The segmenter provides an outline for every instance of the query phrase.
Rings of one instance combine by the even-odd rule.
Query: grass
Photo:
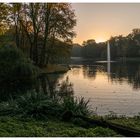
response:
[[[52,119],[36,119],[32,118],[22,117],[15,115],[14,117],[12,116],[0,116],[0,137],[122,137],[122,135],[118,134],[114,131],[108,128],[106,128],[95,126],[86,127],[83,125],[82,125],[84,122],[77,120],[78,123],[74,122],[75,121],[68,122],[64,122],[59,119],[54,118]],[[126,126],[127,126],[140,130],[140,121],[139,117],[127,118],[128,117],[124,117],[120,118],[111,118],[107,120],[110,121],[114,123],[119,124]]]
[[[68,71],[69,69],[69,67],[65,65],[53,64],[48,64],[47,68],[42,68],[42,73],[63,73]]]
[[[132,117],[134,118],[130,118],[124,117],[126,118],[119,118],[108,120],[114,123],[123,125],[128,127],[133,128],[140,130],[140,118]]]
[[[87,129],[76,125],[72,123],[64,122],[56,120],[36,120],[28,118],[12,117],[2,117],[1,115],[0,120],[0,137],[111,137],[120,136],[112,130],[108,129],[109,128],[95,127]]]

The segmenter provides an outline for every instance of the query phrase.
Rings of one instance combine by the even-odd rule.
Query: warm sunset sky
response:
[[[97,41],[95,42],[100,42],[105,41],[110,38],[110,36],[118,35],[123,34],[121,35],[126,35],[131,32],[132,29],[135,28],[140,28],[140,3],[138,4],[109,4],[111,3],[107,4],[87,3],[73,3],[72,6],[74,10],[75,8],[75,13],[77,17],[77,25],[75,28],[75,30],[77,34],[76,38],[74,39],[74,43],[80,43],[80,44],[85,40],[90,39],[94,39]]]

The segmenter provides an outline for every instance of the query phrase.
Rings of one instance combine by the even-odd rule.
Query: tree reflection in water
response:
[[[67,78],[61,82],[61,84],[59,83],[59,79],[63,77],[65,75],[61,74],[41,74],[32,84],[24,85],[25,84],[20,85],[8,86],[9,84],[7,82],[0,85],[0,101],[6,101],[10,99],[14,99],[24,94],[26,94],[27,91],[31,91],[34,90],[39,93],[40,92],[41,92],[48,95],[49,97],[54,98],[58,93],[60,97],[63,96],[72,96],[74,92],[73,91],[73,85],[70,83],[68,78]],[[60,93],[61,91],[61,95]]]
[[[120,83],[126,82],[132,86],[135,90],[140,89],[140,64],[138,63],[111,63],[111,70],[109,75],[108,75],[111,82],[114,83],[114,82],[117,83],[122,84]],[[94,66],[86,65],[88,66],[83,66],[83,72],[84,78],[86,78],[94,80],[96,78],[97,72],[102,73],[107,74],[107,64],[103,63],[105,64],[101,63],[103,64],[92,65]]]
[[[42,92],[45,94],[49,94],[47,95],[51,97],[51,98],[55,98],[57,96],[63,97],[68,96],[73,96],[74,93],[73,88],[73,84],[69,82],[69,78],[68,77],[60,83],[59,84],[59,79],[63,77],[65,75],[61,74],[49,74],[45,75],[42,75],[40,78],[39,76],[38,83],[36,86],[36,91],[39,92],[41,91]]]

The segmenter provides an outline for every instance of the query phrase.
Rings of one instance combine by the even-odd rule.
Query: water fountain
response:
[[[107,45],[107,62],[108,62],[112,61],[110,59],[110,45],[108,40]]]
[[[116,61],[112,61],[111,58],[110,45],[109,41],[107,41],[107,57],[106,61],[96,61],[96,63],[106,63],[107,65],[107,69],[108,77],[109,77],[111,70],[111,63],[114,63]]]
[[[107,71],[109,76],[110,74],[110,65],[111,61],[110,52],[110,45],[108,40],[107,45]]]

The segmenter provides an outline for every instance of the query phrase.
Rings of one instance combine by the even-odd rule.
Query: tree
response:
[[[81,57],[82,55],[82,50],[81,45],[77,44],[73,44],[72,51],[71,52],[71,56],[76,57]]]
[[[70,4],[66,3],[15,3],[11,4],[5,4],[0,6],[4,9],[6,9],[6,6],[11,8],[8,12],[6,17],[3,17],[4,21],[5,21],[9,20],[10,22],[9,28],[13,29],[15,36],[15,38],[16,46],[22,48],[25,46],[25,43],[30,46],[29,52],[31,60],[33,60],[34,64],[39,66],[41,67],[47,65],[50,59],[51,54],[49,54],[49,50],[54,46],[55,46],[55,40],[60,40],[66,42],[71,42],[72,39],[75,35],[73,28],[76,24],[76,21],[74,12]],[[4,22],[1,19],[0,23]],[[1,13],[4,11],[0,9]],[[50,41],[52,41],[50,46]]]
[[[45,25],[44,23],[45,28],[44,41],[41,55],[42,57],[41,61],[41,65],[44,65],[48,63],[49,58],[50,54],[47,53],[49,49],[49,46],[47,46],[47,42],[50,38],[54,40],[57,39],[61,39],[68,42],[74,37],[75,33],[73,32],[73,28],[76,24],[76,21],[74,12],[71,8],[71,5],[67,3],[62,3],[60,4],[45,4],[45,15],[46,13],[45,20]]]
[[[57,39],[61,39],[65,41],[68,41],[72,39],[75,34],[73,31],[73,27],[75,26],[76,22],[74,12],[71,8],[70,4],[63,3],[59,4],[43,3],[37,4],[39,3],[33,3],[29,4],[23,4],[24,13],[24,17],[22,14],[20,17],[20,23],[24,29],[27,36],[28,36],[30,44],[30,58],[34,61],[36,65],[43,66],[47,64],[49,60],[50,55],[48,52],[50,46],[48,45],[49,40],[53,38],[54,40]],[[42,39],[41,49],[39,52],[38,43],[41,37]],[[41,56],[40,58],[39,60],[39,56]],[[39,53],[40,51],[40,55]]]

